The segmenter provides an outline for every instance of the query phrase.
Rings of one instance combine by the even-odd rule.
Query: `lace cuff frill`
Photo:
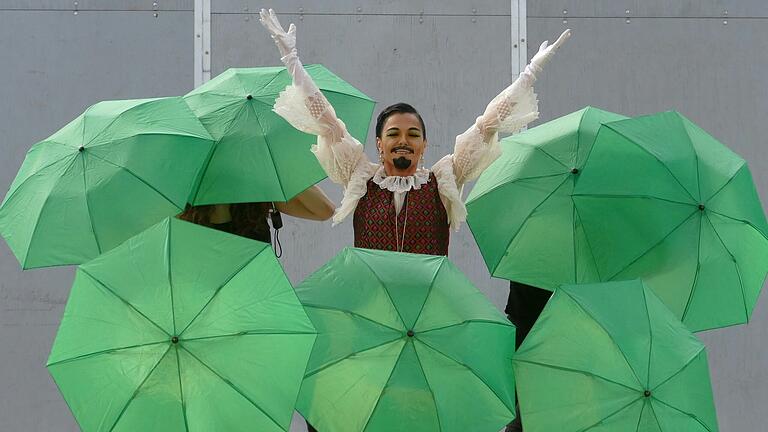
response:
[[[448,154],[433,165],[432,170],[437,181],[440,198],[447,212],[449,225],[454,231],[458,231],[460,224],[466,220],[467,211],[461,197],[461,192],[455,177],[453,155]]]
[[[354,212],[360,199],[367,194],[367,181],[372,178],[379,165],[372,163],[365,157],[359,159],[355,169],[352,170],[350,179],[346,184],[340,206],[336,209],[332,218],[332,225],[335,226],[342,222],[347,217]]]
[[[274,106],[274,111],[296,128],[306,133],[317,135],[317,143],[310,148],[322,167],[332,181],[346,187],[353,175],[354,170],[363,155],[363,146],[353,137],[346,132],[346,128],[342,121],[334,116],[325,116],[325,111],[333,108],[329,106],[308,108],[306,101],[310,99],[306,96],[301,88],[291,84],[278,97]],[[334,118],[337,124],[330,124],[324,117]],[[342,134],[340,139],[335,138],[340,133]],[[316,101],[322,100],[317,97],[312,99]]]

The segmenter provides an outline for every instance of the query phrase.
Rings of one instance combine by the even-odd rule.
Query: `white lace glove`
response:
[[[540,72],[544,65],[550,60],[553,55],[571,36],[571,29],[566,29],[560,36],[552,46],[548,45],[548,41],[544,41],[540,46],[538,51],[531,60],[529,66],[537,72]]]
[[[476,124],[481,131],[486,140],[502,126],[505,131],[513,132],[512,128],[518,125],[506,125],[508,119],[515,111],[515,106],[537,79],[536,74],[541,72],[543,67],[566,40],[570,39],[571,31],[567,28],[553,45],[549,45],[548,41],[544,41],[537,52],[515,82],[510,85],[489,103],[483,115],[477,118]]]
[[[260,20],[263,26],[267,29],[282,55],[281,59],[292,79],[292,83],[275,100],[274,111],[296,128],[304,132],[318,136],[317,145],[311,147],[320,164],[333,181],[342,184],[346,189],[358,166],[367,169],[367,159],[364,155],[363,146],[347,132],[346,127],[336,115],[334,109],[306,71],[298,57],[296,46],[296,25],[290,24],[287,33],[278,20],[274,11],[261,9]]]
[[[549,46],[547,41],[542,43],[539,50],[516,80],[489,103],[484,112],[466,132],[456,137],[453,158],[453,167],[458,186],[478,177],[501,153],[498,143],[498,132],[514,133],[538,117],[538,101],[533,89],[536,75],[571,34],[570,30],[566,30],[553,45]]]
[[[260,15],[260,22],[269,32],[280,52],[282,58],[296,51],[296,26],[292,23],[290,24],[287,33],[280,23],[273,9],[266,10],[261,8]]]
[[[281,54],[281,59],[292,78],[294,88],[303,96],[304,104],[313,118],[322,125],[320,128],[305,124],[309,129],[293,122],[294,126],[308,133],[328,136],[331,142],[338,142],[345,133],[345,128],[337,118],[333,108],[308,74],[298,58],[296,46],[296,27],[292,22],[287,33],[283,28],[273,10],[260,9],[260,21],[270,34]]]

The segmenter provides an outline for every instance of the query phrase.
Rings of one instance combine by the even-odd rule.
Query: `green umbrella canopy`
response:
[[[174,219],[167,219],[79,268],[47,366],[83,431],[287,431],[305,367],[317,335],[269,245]]]
[[[286,201],[326,177],[325,173],[309,149],[316,141],[315,137],[298,131],[272,110],[276,98],[291,82],[291,78],[284,67],[262,67],[258,68],[231,68],[183,97],[217,142],[215,149],[199,181],[199,186],[189,201],[196,205],[220,203]],[[307,65],[307,71],[332,105],[352,135],[361,141],[365,141],[375,102],[321,65]]]
[[[296,407],[319,431],[497,431],[514,418],[514,382],[510,359],[514,351],[515,329],[446,257],[348,248],[304,281],[296,291],[318,331],[318,338],[312,352]]]
[[[97,103],[52,136],[34,145],[29,151],[0,208],[0,231],[24,269],[30,268],[81,263],[93,258],[168,216],[176,214],[183,210],[198,173],[213,145],[211,137],[181,98],[110,101]]]
[[[614,432],[630,431],[635,432],[714,432],[718,429],[709,376],[705,347],[640,280],[580,285],[565,285],[557,290],[514,357],[514,366],[523,424],[526,432],[575,431]]]
[[[593,149],[575,188],[574,201],[593,253],[596,269],[601,280],[641,278],[690,329],[697,331],[748,322],[768,272],[768,224],[745,161],[688,119],[676,112],[665,112],[607,124],[599,130]]]
[[[597,280],[589,243],[571,197],[580,171],[586,162],[601,123],[627,118],[620,115],[594,108],[589,107],[501,140],[503,154],[480,177],[467,199],[468,223],[489,270],[493,276],[526,283],[538,287],[553,290],[561,284]]]
[[[631,119],[614,121],[618,115],[588,108],[537,127],[503,141],[504,154],[481,177],[467,200],[468,222],[492,275],[552,290],[561,284],[642,278],[686,325],[695,331],[747,322],[768,272],[768,226],[745,161],[677,112],[669,112]]]

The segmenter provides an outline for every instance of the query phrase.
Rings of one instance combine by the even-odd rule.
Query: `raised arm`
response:
[[[452,162],[457,185],[460,187],[465,183],[478,177],[501,153],[498,143],[499,132],[508,133],[516,132],[538,117],[538,101],[533,89],[533,85],[543,67],[557,50],[571,35],[570,30],[565,30],[553,45],[549,46],[547,41],[543,42],[537,53],[516,80],[489,103],[484,112],[468,130],[457,137]]]
[[[287,32],[283,28],[272,9],[266,10],[262,9],[260,13],[260,21],[269,32],[280,52],[282,60],[292,78],[292,83],[283,91],[275,102],[274,111],[287,120],[291,125],[304,132],[318,136],[318,144],[311,149],[332,181],[339,183],[346,187],[356,167],[363,159],[366,163],[363,146],[348,133],[344,124],[337,116],[333,108],[305,70],[297,55],[296,44],[296,26],[291,23]]]

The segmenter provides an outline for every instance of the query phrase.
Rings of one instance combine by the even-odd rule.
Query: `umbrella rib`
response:
[[[492,387],[481,377],[471,368],[467,365],[457,360],[441,351],[429,344],[415,336],[420,343],[441,355],[445,357],[456,364],[466,369],[481,382],[491,391],[501,404],[511,411],[515,411],[514,404],[511,408],[507,404],[499,395],[493,387]]]
[[[656,156],[647,149],[642,146],[638,144],[621,132],[612,127],[608,124],[604,125],[609,128],[616,133],[624,138],[630,143],[641,150],[654,158],[670,175],[693,201],[697,201],[680,181],[672,172],[669,167]]]
[[[743,303],[745,308],[745,316],[748,321],[749,319],[749,315],[747,302],[746,298],[746,294],[744,289],[743,278],[742,279],[740,268],[736,259],[732,252],[728,248],[722,239],[722,238],[712,222],[708,215],[705,215],[713,231],[716,235],[721,244],[726,251],[732,259],[735,267],[741,291]]]
[[[231,274],[215,291],[211,297],[201,308],[198,312],[182,330],[178,334],[179,336],[183,334],[196,320],[226,285],[241,271],[247,266],[253,262],[257,257],[263,253],[266,245],[256,255],[248,260],[240,267]]]
[[[429,285],[429,290],[417,314],[413,324],[414,328],[416,327],[423,311],[425,306],[427,303],[433,291],[434,285],[436,279],[438,274],[443,267],[445,263],[445,259],[440,262],[440,263],[433,276]]]
[[[427,385],[427,388],[430,393],[433,403],[438,423],[438,431],[442,431],[442,426],[438,406],[434,392],[429,382],[429,380],[421,362],[418,352],[415,348],[415,343],[414,345],[414,352],[416,356],[420,369]]]
[[[285,72],[288,74],[287,68],[279,68],[274,74],[267,83],[260,87],[262,89],[266,88],[270,85]],[[233,80],[239,84],[241,89],[242,89],[243,93],[250,94],[249,90],[242,80],[242,74],[234,73],[233,76]]]
[[[688,413],[668,403],[657,398],[653,398],[658,402],[683,414],[694,419],[695,420],[703,427],[707,430],[707,431],[712,432],[712,429],[711,429],[705,424],[695,415],[691,413]],[[657,421],[658,423],[658,418]]]
[[[660,432],[664,432],[662,425],[657,416],[652,403],[650,403],[648,404],[652,414],[653,414],[655,421],[656,419],[656,424],[658,425],[659,429]]]
[[[78,269],[85,274],[102,287],[110,293],[120,300],[131,309],[147,320],[150,323],[156,327],[169,337],[171,336],[160,325],[156,323],[130,303],[101,281],[99,280],[82,267]]]
[[[40,174],[45,170],[62,161],[69,157],[75,156],[71,154],[67,154],[45,165],[36,171],[32,174],[31,174],[15,187],[13,191],[5,198],[3,202],[6,203],[10,201],[16,194],[23,185],[32,178]]]
[[[103,252],[94,224],[91,208],[89,201],[88,189],[86,175],[85,158],[85,154],[84,152],[81,159],[83,166],[83,184],[84,200],[86,208],[88,214],[89,224],[93,233],[94,240],[96,244],[99,256]]]
[[[175,337],[177,330],[176,324],[175,305],[173,291],[173,285],[171,263],[171,253],[170,249],[172,238],[172,234],[171,232],[173,223],[169,222],[168,225],[168,232],[166,237],[165,235],[165,246],[164,244],[167,272],[167,276],[169,287],[171,306],[172,321],[173,333]]]
[[[692,206],[698,206],[698,203],[693,203],[674,200],[660,197],[652,195],[638,194],[629,194],[625,195],[621,194],[572,194],[571,197],[588,197],[599,198],[612,199],[633,198],[637,198],[652,199],[671,203]]]
[[[298,331],[266,331],[256,330],[254,331],[245,331],[236,333],[220,335],[210,336],[205,336],[193,338],[184,338],[184,341],[192,341],[207,340],[230,337],[246,336],[255,335],[288,335],[286,336],[295,335],[318,335],[314,332]]]
[[[317,309],[335,311],[355,316],[383,327],[402,334],[403,330],[394,328],[387,325],[374,320],[358,313],[354,312],[326,306],[313,304],[302,303],[302,307]]]
[[[605,333],[614,344],[619,352],[620,352],[627,365],[632,372],[639,385],[643,382],[639,377],[637,373],[632,366],[627,357],[616,340],[615,340],[613,336],[596,317],[591,314],[589,310],[588,310],[569,293],[563,289],[562,292],[568,296],[575,304],[579,306],[581,310],[599,326]]]
[[[147,346],[150,346],[169,342],[167,340],[160,340],[162,341],[152,342],[127,346],[102,350],[85,354],[79,355],[75,357],[60,360],[47,364],[46,367],[50,367],[81,360],[88,358],[97,356],[102,354],[111,353],[124,350]]]
[[[640,426],[643,416],[643,414],[646,408],[649,404],[644,401],[643,406],[638,417],[638,419],[636,427],[636,432],[640,432]]]
[[[590,372],[567,367],[554,365],[540,362],[516,358],[512,361],[517,362],[526,363],[538,366],[570,372],[575,373],[587,375],[601,380],[624,388],[629,390],[633,392],[641,392],[641,389],[637,389],[629,386],[625,384],[615,381],[594,373]]]
[[[684,219],[681,223],[676,226],[657,242],[649,247],[634,259],[626,265],[614,273],[609,277],[605,280],[609,281],[634,264],[640,259],[657,246],[664,242],[667,238],[671,236],[674,232],[691,219],[691,217],[699,212],[698,208]]]
[[[392,298],[384,283],[376,272],[372,268],[367,262],[358,256],[355,257],[366,266],[374,276],[379,283],[382,289],[386,294],[389,300],[392,307],[396,312],[404,328],[407,328],[405,321],[397,308],[395,303]]]
[[[212,367],[205,363],[189,350],[182,346],[181,347],[185,351],[198,362],[219,378],[221,380],[228,386],[241,396],[268,418],[276,425],[282,430],[286,431],[280,424],[279,422],[275,420],[272,416],[263,409],[254,401],[250,398],[241,390],[230,381],[215,370]]]
[[[649,389],[654,392],[673,378],[685,370],[695,359],[697,357],[701,354],[704,349],[703,347],[689,358],[680,369],[673,373],[668,377],[658,384],[652,389]]]
[[[593,248],[589,240],[589,236],[587,234],[586,230],[584,230],[584,237],[587,243],[588,248],[592,259],[592,263],[597,274],[599,280],[603,280],[600,274],[600,270],[594,255]],[[581,222],[583,227],[583,221],[578,210],[578,208],[574,200],[572,195],[571,200],[575,211],[578,218]],[[580,282],[577,279],[575,282],[576,283]]]
[[[175,352],[177,367],[179,383],[179,388],[181,404],[182,411],[185,429],[186,432],[189,432],[189,428],[186,409],[186,403],[183,390],[182,377],[179,354],[178,351],[178,347],[176,347]]]
[[[697,262],[696,271],[692,283],[690,293],[687,300],[683,313],[681,317],[681,321],[683,321],[687,315],[688,311],[696,290],[699,277],[701,262],[701,251],[702,231],[702,227],[703,223],[701,214],[700,213],[699,222],[699,227],[697,247],[697,257],[696,264]]]
[[[585,432],[597,426],[601,425],[603,421],[607,420],[607,419],[616,415],[620,412],[628,408],[642,399],[642,397],[638,397],[635,399],[599,420],[595,423],[577,432]],[[641,413],[642,415],[642,410]]]
[[[210,152],[205,162],[205,166],[199,171],[200,179],[200,184],[197,185],[197,190],[195,191],[195,195],[192,201],[194,203],[199,195],[203,179],[218,148],[221,141],[227,134],[237,119],[245,109],[246,104],[242,104],[236,113],[232,117],[224,128],[220,138],[218,139],[214,139]],[[221,108],[222,110],[225,108],[240,102],[241,101],[236,101],[231,104],[225,106]],[[217,110],[213,112],[220,111]]]
[[[768,236],[755,226],[752,222],[748,220],[735,218],[713,210],[709,209],[707,210],[722,217],[729,219],[739,222],[741,222],[749,226],[760,234],[764,239],[768,241]]]
[[[112,425],[108,430],[109,432],[113,431],[126,411],[130,405],[135,399],[138,393],[143,386],[156,369],[165,358],[172,347],[170,345],[166,351],[152,368],[142,381],[137,387],[131,397],[122,409],[116,418]]]
[[[569,170],[573,167],[569,167],[546,151],[541,147],[536,145],[528,144],[531,147],[535,150],[539,151],[557,163],[565,168],[565,169]],[[521,144],[523,143],[519,143],[517,144]]]
[[[105,162],[126,172],[154,191],[163,198],[175,207],[181,211],[182,209],[174,202],[168,197],[153,186],[145,180],[126,167],[121,166],[104,158],[98,156],[92,152],[90,152],[90,155]]]
[[[365,431],[374,415],[381,401],[384,392],[388,386],[391,379],[403,353],[408,342],[407,340],[401,348],[397,358],[384,385],[381,390],[374,406],[371,412],[361,430],[363,432]]]
[[[503,323],[495,321],[490,320],[478,319],[468,319],[470,320],[465,320],[461,322],[439,327],[433,328],[426,330],[420,330],[419,333],[422,334],[429,332],[447,329],[449,328],[456,327],[473,323],[479,323],[499,325],[504,327],[508,327],[512,326],[508,323]]]
[[[363,97],[340,92],[338,91],[330,90],[319,87],[322,93],[326,94],[327,93],[335,94],[337,95],[354,98],[358,99],[362,101],[375,103],[377,102],[367,97]]]
[[[285,199],[286,195],[283,183],[280,177],[280,173],[276,166],[274,166],[276,162],[273,156],[271,146],[267,137],[267,133],[264,133],[263,136],[266,148],[267,148],[270,159],[273,163],[274,172],[279,186],[281,191],[282,197]],[[253,107],[251,108],[259,126],[263,132],[265,129],[261,121],[261,118]]]
[[[506,251],[525,225],[525,223],[537,209],[543,205],[551,196],[565,184],[570,177],[566,176],[562,182],[556,187],[539,203],[529,212],[524,219],[524,222],[520,226],[513,234],[507,244],[503,250]],[[501,258],[496,264],[490,274],[494,274],[500,263],[501,263]]]
[[[571,240],[572,238],[573,268],[573,282],[577,284],[579,280],[578,275],[578,263],[576,239],[577,223],[577,215],[576,206],[572,196],[571,195],[570,199],[572,207],[572,233]],[[574,188],[575,186],[575,178],[574,180]],[[586,232],[585,235],[586,238]]]
[[[689,132],[688,126],[682,118],[678,117],[676,119],[680,124],[689,142],[695,159],[696,167],[696,173],[697,189],[699,200],[701,200],[701,187],[700,166],[700,162],[698,154],[694,145],[693,144],[693,140]]]
[[[350,353],[340,358],[323,365],[316,369],[305,373],[304,378],[305,380],[310,377],[319,373],[326,369],[335,365],[355,355],[363,353],[383,346],[401,340],[403,336],[398,336],[398,337],[391,339],[367,348],[363,350]]]
[[[745,163],[743,163],[734,173],[718,190],[711,194],[711,196],[704,201],[708,201],[707,202],[711,200],[733,181],[738,175],[741,170],[746,169],[744,168],[749,166]]]
[[[650,388],[651,366],[651,358],[653,347],[653,332],[651,324],[650,316],[650,312],[648,307],[647,296],[645,287],[643,287],[643,297],[646,313],[648,323],[649,335],[648,363],[647,370],[647,376],[645,388]]]
[[[568,172],[563,172],[559,173],[535,176],[523,177],[519,178],[496,185],[487,191],[478,196],[474,197],[470,200],[468,197],[468,205],[477,200],[490,194],[503,187],[523,181],[531,180],[535,180],[553,177],[563,176],[569,174]]]
[[[52,190],[57,186],[55,184],[51,189],[43,202],[39,212],[36,219],[35,226],[30,236],[30,240],[24,257],[23,264],[26,264],[30,249],[39,226],[39,221],[51,195]],[[74,165],[74,163],[77,158],[75,156],[72,160],[69,165],[59,177],[56,183],[71,169]],[[26,182],[26,180],[22,183]],[[60,159],[63,160],[64,158]]]
[[[133,110],[146,104],[157,101],[159,99],[146,99],[141,102],[115,115],[109,122],[109,123],[102,128],[86,143],[81,145],[85,148],[87,146],[97,139],[103,132],[111,127],[120,117],[128,112]],[[85,133],[85,122],[86,118],[87,118],[85,114],[93,108],[91,105],[83,114],[83,136]]]

